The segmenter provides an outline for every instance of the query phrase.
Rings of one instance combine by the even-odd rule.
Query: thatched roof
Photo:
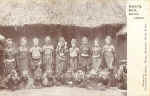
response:
[[[126,35],[127,33],[127,27],[125,26],[118,32],[117,33],[116,35],[118,36],[121,35]]]
[[[126,22],[126,17],[125,10],[126,0],[0,0],[0,25],[17,25],[21,26],[25,24],[60,24],[64,25],[83,26],[88,26],[92,27],[99,26],[103,24],[125,24]]]

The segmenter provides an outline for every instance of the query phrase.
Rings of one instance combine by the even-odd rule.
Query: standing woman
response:
[[[71,48],[69,49],[70,57],[70,66],[69,70],[72,72],[77,70],[78,68],[78,64],[79,62],[78,61],[79,57],[78,59],[79,53],[79,48],[77,46],[77,40],[76,39],[72,39],[71,42]]]
[[[29,80],[29,48],[27,46],[27,38],[26,37],[22,37],[20,41],[20,45],[18,49],[18,57],[17,55],[18,60],[17,67],[19,74],[20,77],[22,82],[21,83],[21,87],[25,87],[27,83],[27,80]]]
[[[89,65],[90,67],[91,61],[91,52],[88,39],[87,37],[84,37],[81,39],[80,52],[79,65],[81,69],[85,72],[89,71],[88,70]]]
[[[108,82],[107,86],[110,87],[108,86],[112,86],[112,83],[114,86],[115,82],[114,71],[115,55],[115,48],[113,44],[112,43],[112,38],[110,36],[106,36],[105,41],[105,45],[103,47],[103,51],[104,61],[107,67],[106,68],[108,71],[109,72],[108,77]]]
[[[9,88],[10,87],[12,89],[16,89],[16,87],[18,83],[17,80],[18,82],[19,78],[16,70],[17,63],[16,56],[17,52],[13,41],[12,39],[7,39],[6,43],[7,45],[4,51],[4,57],[5,71],[6,78],[5,82],[7,82]]]
[[[0,34],[0,74],[1,72],[0,76],[0,80],[4,77],[2,76],[6,76],[2,73],[4,73],[4,63],[3,65],[4,57],[4,50],[5,46],[4,41],[5,43],[5,37],[4,36]]]
[[[113,44],[112,43],[112,38],[110,36],[106,36],[105,41],[105,45],[103,47],[103,52],[104,60],[108,70],[113,70],[115,58],[115,48]]]
[[[94,43],[93,41],[92,54],[92,72],[91,70],[92,74],[96,74],[99,70],[100,72],[100,68],[102,61],[102,48],[100,47],[100,43],[98,38],[95,38]]]
[[[60,37],[58,43],[58,45],[56,49],[56,72],[57,76],[59,76],[63,74],[63,73],[67,71],[67,55],[68,51],[67,47],[66,43],[67,44],[65,41],[64,37]]]
[[[43,85],[45,86],[49,86],[49,82],[50,84],[49,79],[52,78],[52,76],[54,71],[53,67],[54,69],[53,65],[54,61],[54,46],[52,44],[51,39],[48,35],[45,39],[45,43],[42,49],[43,53],[43,66],[42,64],[43,68]]]
[[[40,46],[39,48],[39,39],[37,38],[33,38],[33,46],[30,50],[31,54],[31,66],[30,64],[31,72],[32,76],[34,80],[34,83],[35,87],[39,88],[40,86],[41,88],[41,81],[42,71],[41,67],[42,61],[42,50]]]
[[[64,74],[65,79],[67,82],[65,83],[70,84],[74,83],[71,81],[74,81],[74,75],[75,73],[78,69],[79,57],[78,59],[79,55],[79,48],[77,46],[77,40],[73,38],[71,41],[71,48],[69,48],[69,52],[68,57],[69,55],[68,60],[69,61],[68,64],[69,62],[68,66],[69,64],[66,74]]]

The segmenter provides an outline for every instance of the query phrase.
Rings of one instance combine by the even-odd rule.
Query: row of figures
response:
[[[64,38],[65,37],[60,37],[57,44],[57,47],[55,48],[51,41],[52,41],[50,36],[45,37],[45,43],[42,48],[39,45],[39,39],[34,37],[33,42],[33,47],[29,48],[28,47],[27,43],[27,39],[26,37],[22,37],[20,41],[20,47],[16,48],[12,39],[10,39],[10,38],[6,40],[6,46],[4,50],[4,73],[5,79],[2,81],[5,81],[8,88],[16,89],[17,88],[40,88],[44,86],[46,87],[56,85],[66,84],[77,85],[87,85],[84,83],[90,80],[96,80],[99,82],[105,82],[107,81],[106,85],[112,85],[118,76],[117,72],[114,66],[115,62],[116,55],[115,52],[115,48],[112,43],[112,39],[109,35],[105,39],[105,45],[101,48],[99,40],[100,39],[96,38],[93,43],[91,47],[89,44],[89,41],[87,37],[82,38],[80,43],[80,47],[77,46],[77,39],[72,39],[71,42],[71,46],[72,47],[68,48],[67,43]],[[91,78],[98,78],[96,79],[89,79]]]

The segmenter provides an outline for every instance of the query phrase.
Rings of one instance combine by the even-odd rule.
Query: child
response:
[[[127,67],[126,69],[127,65],[126,67],[126,61],[121,61],[118,69],[117,70],[116,75],[115,73],[115,77],[117,84],[118,88],[123,89],[127,89]]]
[[[34,38],[33,40],[33,44],[34,44],[32,48],[30,49],[31,55],[31,71],[34,81],[35,86],[38,88],[42,87],[41,86],[41,77],[42,73],[41,64],[42,62],[41,61],[42,57],[41,59],[42,55],[41,57],[42,53],[41,55],[42,51],[42,50],[39,46],[39,39],[38,38]]]
[[[81,69],[77,69],[79,70],[75,71],[73,75],[74,81],[75,84],[80,87],[86,86],[87,85],[84,85],[85,81],[84,83],[85,79],[85,72]],[[82,86],[82,85],[83,85],[83,86]]]
[[[49,81],[50,78],[52,78],[53,72],[54,70],[53,69],[54,55],[54,47],[51,43],[51,39],[48,35],[45,39],[45,44],[42,49],[44,50],[42,50],[43,52],[43,73],[44,71],[43,78],[43,85],[46,86],[50,86],[51,85]]]

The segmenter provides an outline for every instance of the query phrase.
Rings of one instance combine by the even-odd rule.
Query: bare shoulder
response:
[[[32,47],[28,50],[31,52],[33,51],[34,47]]]
[[[38,49],[41,50],[43,49],[39,46]]]
[[[71,49],[73,48],[69,48],[69,51],[73,50]]]
[[[108,48],[108,45],[105,45],[104,44],[103,49]]]
[[[113,49],[115,49],[115,46],[112,44],[110,47]]]
[[[76,46],[76,50],[79,50],[78,46],[77,48]]]
[[[42,45],[44,46],[41,48],[45,49],[46,45]]]
[[[52,45],[49,46],[51,47],[49,48],[54,49],[54,46]]]

